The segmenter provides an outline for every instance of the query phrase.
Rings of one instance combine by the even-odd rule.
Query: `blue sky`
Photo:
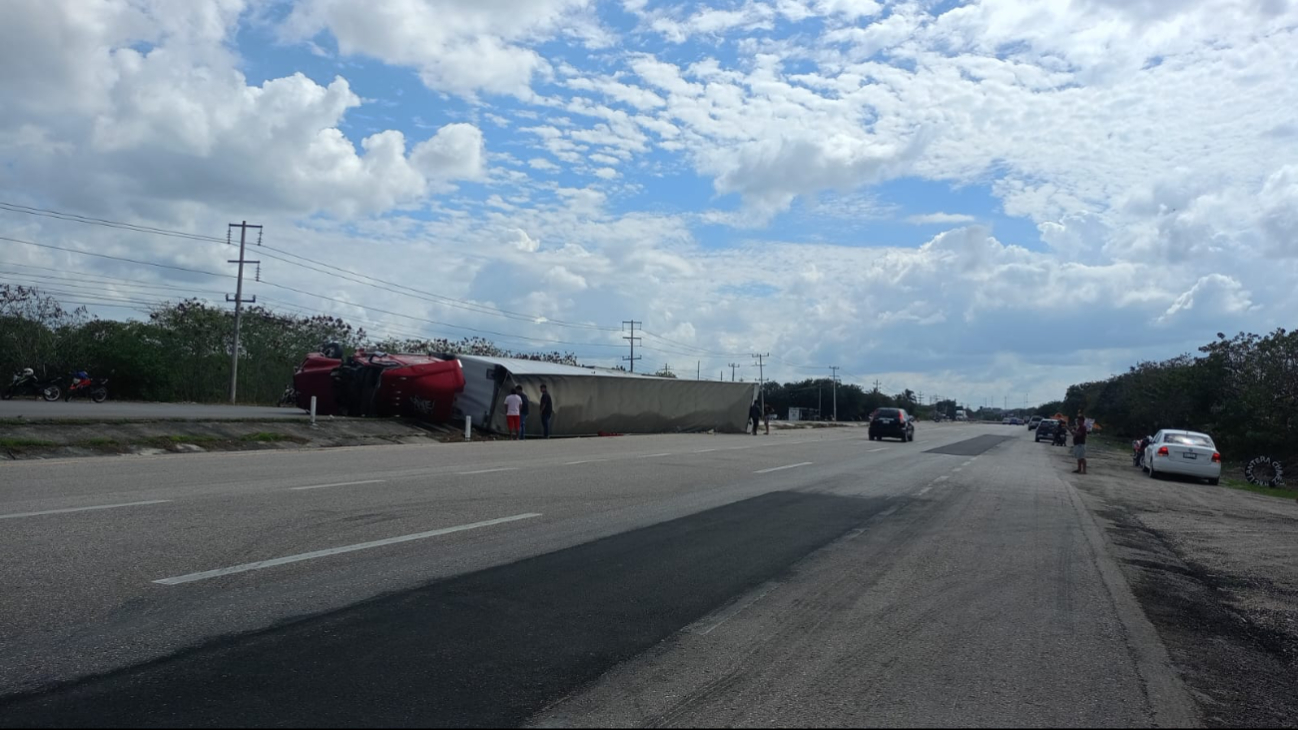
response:
[[[1219,332],[1293,325],[1298,189],[1298,145],[1292,144],[1298,93],[1282,69],[1298,67],[1295,3],[1201,0],[1168,5],[1081,1],[728,0],[711,4],[656,1],[345,0],[107,0],[89,8],[69,0],[18,0],[0,37],[1,93],[15,102],[0,110],[0,187],[4,201],[221,236],[228,220],[259,220],[271,245],[387,283],[371,286],[278,261],[267,262],[260,296],[299,311],[329,312],[393,337],[491,332],[513,348],[572,350],[591,363],[618,363],[622,319],[645,321],[644,364],[714,372],[755,352],[774,352],[771,375],[791,380],[841,367],[848,380],[969,398],[1002,392],[1057,397],[1068,384],[1124,370],[1132,362],[1190,351]],[[218,271],[229,268],[221,251],[0,211],[7,235]],[[122,276],[115,264],[13,244],[0,249],[0,277],[50,265]],[[129,317],[143,294],[123,280],[98,298],[100,316]],[[197,274],[132,272],[152,284],[189,284]],[[436,292],[443,299],[413,296],[403,286]]]

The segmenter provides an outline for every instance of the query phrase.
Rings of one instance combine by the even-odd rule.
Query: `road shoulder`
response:
[[[1172,662],[1196,701],[1207,726],[1293,726],[1298,715],[1298,696],[1292,691],[1298,678],[1298,511],[1291,502],[1185,480],[1152,480],[1130,464],[1128,455],[1110,448],[1096,448],[1089,459],[1089,473],[1083,477],[1069,473],[1073,464],[1065,454],[1053,454],[1054,467],[1072,484],[1103,530],[1111,552],[1138,602],[1161,639]]]

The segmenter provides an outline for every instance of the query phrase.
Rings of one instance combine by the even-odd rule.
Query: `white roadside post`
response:
[[[465,441],[471,441],[471,416],[467,415],[465,417],[465,426],[464,437]]]
[[[316,424],[317,396],[312,395],[310,402],[310,410],[311,426],[315,428]]]

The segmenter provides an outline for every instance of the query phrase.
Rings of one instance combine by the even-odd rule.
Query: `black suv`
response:
[[[1038,442],[1042,440],[1052,440],[1054,437],[1055,429],[1059,426],[1059,422],[1054,419],[1042,419],[1037,426],[1033,441]]]
[[[904,409],[890,408],[881,408],[876,411],[869,424],[869,439],[874,440],[880,440],[885,437],[894,437],[899,438],[903,441],[914,441],[914,428],[913,419]]]

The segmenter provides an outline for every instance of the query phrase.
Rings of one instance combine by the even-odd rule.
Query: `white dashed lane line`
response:
[[[472,475],[519,470],[517,467],[506,467],[504,468],[493,468],[462,472],[456,473],[459,475]]]
[[[801,462],[799,463],[780,466],[754,471],[753,474],[764,474],[772,472],[800,467],[810,465],[814,462]]]
[[[174,585],[208,579],[226,575],[263,569],[291,563],[400,543],[418,540],[515,521],[539,517],[541,513],[526,513],[517,515],[378,540],[249,563],[228,567],[155,580],[152,582],[167,585]]]
[[[289,489],[294,491],[320,489],[334,487],[381,483],[387,481],[382,479],[373,479],[371,480],[366,480],[305,486],[293,487]]]
[[[9,519],[68,513],[110,509],[158,504],[171,502],[173,500],[149,500],[136,502],[72,508],[68,508],[20,513],[13,513],[0,515],[0,519]]]

